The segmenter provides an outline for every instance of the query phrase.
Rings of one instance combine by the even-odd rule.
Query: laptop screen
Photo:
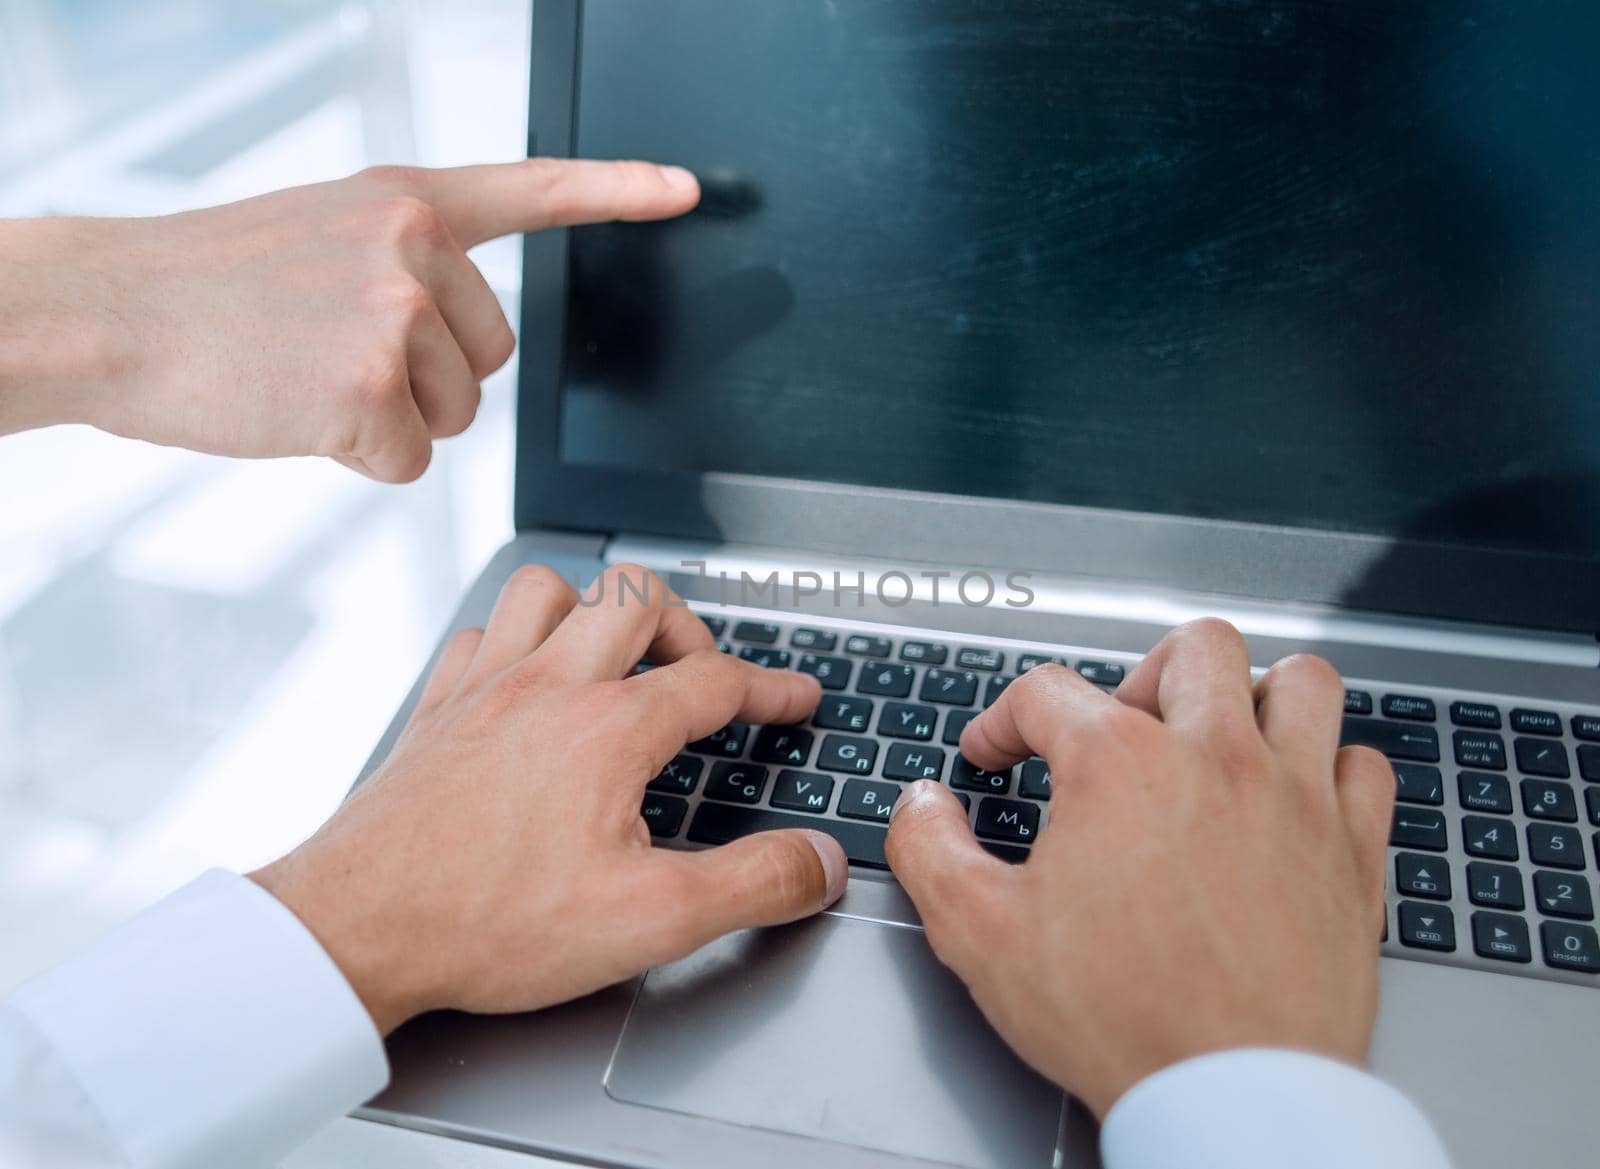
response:
[[[580,40],[573,153],[679,162],[703,176],[705,204],[682,222],[581,228],[572,235],[560,457],[578,465],[742,473],[1270,523],[1600,558],[1600,4],[1435,0],[1352,4],[1280,0],[1213,5],[1007,0],[586,0]]]

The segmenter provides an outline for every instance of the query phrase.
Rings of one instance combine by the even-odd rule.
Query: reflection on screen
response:
[[[681,222],[574,231],[561,447],[569,462],[725,471],[1260,521],[1600,556],[1600,42],[1600,5],[1449,0],[1344,4],[1283,0],[1213,5],[1025,0],[588,0],[581,40],[577,153],[683,162],[705,179],[705,205]]]

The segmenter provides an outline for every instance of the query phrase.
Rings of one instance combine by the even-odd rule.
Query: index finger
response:
[[[706,648],[623,683],[639,696],[646,708],[638,723],[656,755],[656,767],[663,766],[688,742],[705,737],[735,721],[782,726],[795,723],[814,710],[820,698],[820,686],[813,677],[788,670],[764,668]]]
[[[1058,767],[1072,739],[1083,738],[1104,726],[1106,718],[1135,713],[1070,669],[1048,662],[1029,671],[1003,691],[999,699],[967,725],[960,738],[960,752],[972,763],[987,770],[1001,770],[1037,753]]]
[[[415,171],[413,177],[422,197],[438,211],[463,249],[510,233],[617,220],[646,221],[670,218],[689,212],[700,200],[699,180],[683,168],[638,161],[607,161],[535,158],[517,162]]]

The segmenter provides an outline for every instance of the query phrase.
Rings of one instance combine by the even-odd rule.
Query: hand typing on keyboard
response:
[[[848,866],[839,844],[823,833],[800,830],[765,833],[702,852],[655,851],[640,807],[646,786],[688,741],[712,735],[735,719],[779,725],[798,721],[816,707],[821,693],[815,678],[797,672],[769,670],[719,652],[707,627],[646,570],[625,566],[608,570],[583,606],[569,585],[548,568],[523,568],[508,582],[485,629],[462,631],[443,650],[408,728],[383,766],[311,840],[252,876],[298,915],[326,947],[384,1033],[423,1010],[447,1007],[484,1012],[526,1010],[561,1002],[625,979],[737,928],[790,921],[830,905],[843,892]],[[646,653],[660,668],[630,678],[633,666]]]
[[[509,164],[448,169],[378,168],[338,181],[282,191],[222,207],[151,219],[47,219],[0,222],[0,434],[61,422],[84,422],[118,434],[215,453],[247,456],[328,455],[373,478],[395,482],[414,480],[428,466],[433,438],[458,434],[473,421],[479,402],[479,381],[508,360],[515,340],[494,294],[464,250],[502,234],[614,219],[660,219],[685,213],[699,200],[698,182],[684,170],[645,164],[539,159]]]
[[[1101,1119],[1126,1089],[1163,1067],[1206,1052],[1252,1046],[1295,1048],[1363,1064],[1376,1016],[1379,939],[1394,777],[1384,757],[1367,747],[1338,747],[1345,689],[1338,674],[1321,659],[1302,656],[1283,660],[1253,685],[1244,640],[1226,623],[1206,620],[1173,632],[1132,672],[1113,698],[1069,669],[1047,664],[1027,672],[964,729],[960,749],[978,768],[1005,769],[1033,755],[1044,756],[1055,779],[1050,818],[1026,865],[1008,866],[980,848],[951,790],[923,781],[910,786],[893,811],[886,847],[894,871],[917,905],[936,953],[965,981],[992,1024],[1035,1068],[1082,1099]]]

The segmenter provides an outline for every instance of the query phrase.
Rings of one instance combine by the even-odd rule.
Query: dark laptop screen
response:
[[[577,464],[735,472],[1254,521],[1600,557],[1600,4],[1467,0],[1200,4],[1097,0],[586,0],[580,42],[575,154],[680,161],[706,180],[706,205],[681,223],[579,229],[572,239],[561,457]]]

